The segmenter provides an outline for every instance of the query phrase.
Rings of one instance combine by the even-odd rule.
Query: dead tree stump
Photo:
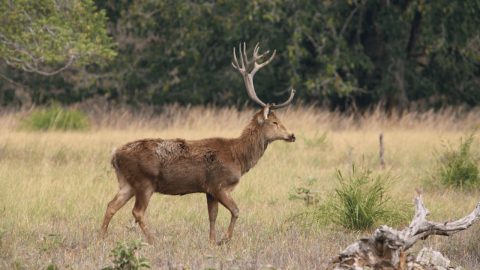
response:
[[[426,249],[422,250],[416,258],[413,254],[408,255],[404,253],[420,239],[424,240],[431,235],[438,235],[449,236],[468,228],[476,222],[480,217],[480,201],[471,214],[463,218],[453,222],[435,223],[425,219],[431,213],[424,205],[422,195],[415,199],[415,215],[410,225],[405,229],[401,231],[385,226],[381,226],[375,231],[373,236],[361,239],[357,242],[349,246],[335,258],[331,262],[327,270],[365,270],[369,269],[382,270],[413,270],[448,269],[457,269],[449,266],[449,260],[445,258],[438,252]]]
[[[381,133],[379,137],[380,143],[380,164],[383,168],[386,165],[384,157],[383,139],[383,133]]]

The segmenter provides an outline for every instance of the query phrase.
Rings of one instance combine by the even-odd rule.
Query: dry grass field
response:
[[[335,225],[302,229],[285,221],[306,207],[302,201],[289,201],[289,192],[294,185],[304,186],[301,177],[312,176],[318,179],[312,186],[320,191],[320,199],[330,196],[335,186],[334,170],[340,168],[346,175],[351,168],[347,163],[349,151],[353,147],[350,163],[368,167],[375,174],[384,173],[393,166],[391,174],[398,177],[390,192],[395,198],[412,201],[416,195],[415,186],[422,188],[426,206],[431,210],[430,219],[438,222],[457,219],[469,214],[480,200],[480,192],[468,192],[443,188],[435,183],[435,149],[442,150],[441,141],[449,139],[455,148],[465,131],[480,125],[480,111],[465,113],[446,109],[440,112],[409,113],[399,117],[387,117],[378,110],[362,117],[348,116],[303,106],[291,107],[277,112],[281,121],[297,135],[298,140],[294,144],[278,141],[271,144],[257,166],[243,177],[240,184],[232,194],[240,209],[240,216],[231,241],[225,245],[217,247],[208,245],[208,218],[205,194],[178,196],[154,195],[147,210],[147,221],[156,240],[155,245],[146,246],[139,252],[140,256],[150,259],[154,269],[323,269],[328,261],[350,244],[371,232],[353,232]],[[175,138],[198,139],[209,137],[237,137],[253,114],[252,110],[238,110],[231,108],[185,108],[170,106],[159,115],[152,112],[132,113],[126,110],[91,110],[90,115],[95,124],[92,130],[81,132],[37,132],[19,131],[17,127],[21,113],[3,112],[0,116],[0,269],[43,269],[50,264],[62,269],[99,269],[111,264],[110,250],[119,242],[145,238],[131,215],[133,199],[112,218],[106,238],[100,243],[95,242],[107,204],[117,192],[117,180],[109,162],[112,148],[140,138]],[[417,251],[427,245],[443,253],[455,263],[469,269],[480,269],[480,223],[449,238],[438,236],[419,242],[411,251]],[[221,206],[217,223],[217,238],[223,237],[230,220],[230,213]],[[312,138],[318,130],[320,134],[328,130],[326,147],[309,147],[301,137]],[[379,166],[379,135],[384,133],[386,168]],[[478,135],[472,146],[473,154],[480,155],[480,139]]]

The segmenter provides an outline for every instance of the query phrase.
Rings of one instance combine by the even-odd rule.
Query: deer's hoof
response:
[[[153,237],[147,237],[146,242],[150,245],[154,245],[155,243],[155,241]]]

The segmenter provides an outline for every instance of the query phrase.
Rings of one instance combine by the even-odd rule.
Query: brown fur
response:
[[[119,189],[115,197],[108,205],[103,224],[99,233],[98,240],[102,239],[106,232],[110,221],[114,214],[129,200],[135,195],[136,199],[132,213],[151,244],[153,238],[145,222],[144,215],[151,196],[155,192],[171,195],[183,195],[193,193],[206,193],[210,224],[210,241],[215,243],[215,222],[217,215],[219,202],[231,212],[231,222],[226,234],[221,243],[226,242],[231,236],[240,211],[229,193],[238,185],[243,174],[253,168],[264,153],[269,143],[276,140],[295,141],[295,135],[284,126],[267,105],[255,115],[239,137],[231,139],[223,138],[212,138],[188,141],[181,139],[164,140],[160,139],[144,139],[128,143],[112,153],[112,164],[116,171],[119,184]]]

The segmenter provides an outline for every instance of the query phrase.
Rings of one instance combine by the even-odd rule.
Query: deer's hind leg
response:
[[[210,226],[209,240],[211,244],[215,244],[216,239],[215,230],[215,224],[218,212],[218,200],[213,197],[212,195],[208,194],[206,195],[207,199],[208,210]]]
[[[121,174],[118,174],[119,184],[119,189],[113,200],[109,202],[107,208],[103,223],[98,236],[97,241],[99,241],[103,238],[107,231],[109,223],[112,218],[116,212],[128,202],[134,195],[133,189],[125,180]]]
[[[150,199],[153,194],[155,190],[149,183],[147,187],[137,188],[134,191],[135,198],[136,198],[134,207],[132,213],[146,237],[149,244],[153,244],[153,237],[150,232],[146,224],[145,217],[145,211],[148,206]],[[143,182],[146,184],[147,182]]]

